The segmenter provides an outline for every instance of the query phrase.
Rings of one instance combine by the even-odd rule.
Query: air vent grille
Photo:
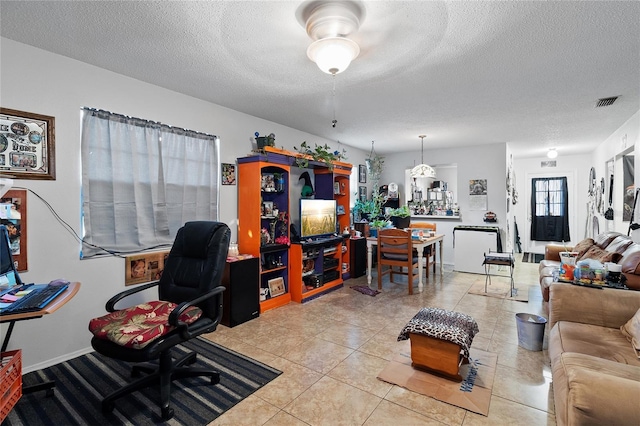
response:
[[[595,106],[596,108],[609,106],[613,104],[618,98],[618,96],[614,96],[614,97],[603,98],[599,99],[598,100]]]

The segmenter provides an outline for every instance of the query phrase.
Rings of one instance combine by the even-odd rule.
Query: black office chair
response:
[[[159,361],[152,364],[134,365],[131,376],[136,377],[142,372],[147,374],[110,394],[102,402],[102,411],[108,413],[114,409],[116,399],[152,385],[160,385],[160,403],[162,419],[167,420],[173,417],[174,412],[169,403],[171,381],[183,377],[209,376],[213,385],[219,382],[218,371],[191,368],[186,365],[196,362],[196,353],[192,352],[175,361],[169,353],[174,346],[216,329],[222,316],[222,294],[225,288],[220,286],[225,265],[230,237],[230,231],[227,225],[217,222],[195,221],[188,222],[178,231],[159,281],[146,284],[121,292],[106,303],[106,310],[113,313],[92,320],[89,327],[94,335],[91,344],[96,351],[105,356],[129,362]],[[154,286],[158,286],[159,302],[152,302],[123,310],[116,310],[114,305],[124,298]],[[140,335],[131,334],[130,321],[131,315],[138,315],[143,311],[159,313],[154,319],[155,323],[152,327],[140,329]],[[166,318],[161,324],[158,318]]]

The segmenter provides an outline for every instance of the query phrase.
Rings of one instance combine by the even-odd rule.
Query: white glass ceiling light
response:
[[[335,75],[344,71],[349,65],[360,53],[360,49],[357,43],[347,37],[357,31],[364,14],[364,7],[360,1],[341,2],[329,0],[306,1],[297,13],[298,20],[306,28],[307,34],[315,41],[307,48],[307,56],[318,65],[323,72]]]
[[[548,152],[547,153],[547,157],[551,159],[553,159],[557,158],[558,154],[557,150],[554,148],[550,148]]]
[[[436,178],[436,172],[431,166],[424,164],[424,160],[423,156],[424,150],[424,139],[427,135],[420,135],[419,137],[421,140],[422,145],[421,160],[421,164],[418,165],[412,168],[410,173],[412,178]]]
[[[319,68],[324,72],[330,74],[337,74],[342,72],[347,69],[352,60],[356,58],[360,51],[359,46],[351,40],[343,37],[328,37],[314,42],[307,48],[307,56],[316,63]]]

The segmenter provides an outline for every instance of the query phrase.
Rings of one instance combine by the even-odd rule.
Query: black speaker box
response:
[[[246,322],[259,316],[260,311],[259,298],[259,263],[260,259],[256,257],[255,258],[245,259],[233,262],[227,262],[223,276],[222,284],[226,289],[223,294],[223,314],[221,322],[224,326],[232,327]]]

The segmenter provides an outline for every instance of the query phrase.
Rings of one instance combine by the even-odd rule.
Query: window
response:
[[[532,179],[532,196],[531,205],[532,211],[531,234],[531,240],[544,241],[569,241],[568,202],[567,180],[565,176],[558,178],[536,178]]]
[[[83,112],[81,146],[82,152],[82,221],[84,240],[81,257],[85,258],[108,253],[129,253],[171,245],[178,229],[186,222],[192,220],[218,220],[220,162],[219,157],[219,139],[214,136],[99,110],[84,108]]]

